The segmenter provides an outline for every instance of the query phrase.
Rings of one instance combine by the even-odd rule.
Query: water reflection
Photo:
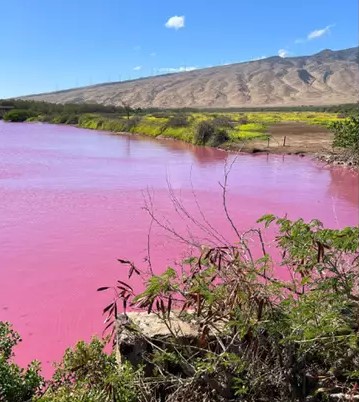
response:
[[[359,185],[359,173],[356,171],[344,168],[338,167],[332,167],[328,168],[330,175],[330,183],[328,187],[328,192],[332,197],[339,198],[345,200],[358,207],[359,199],[359,193],[358,189]],[[358,215],[357,218],[359,219]]]
[[[165,148],[173,154],[185,154],[193,156],[194,160],[200,165],[205,165],[212,164],[215,162],[225,162],[228,157],[228,153],[225,151],[210,147],[204,147],[198,146],[180,141],[172,139],[156,139],[144,136],[136,135],[126,135],[126,147],[127,155],[130,156],[131,154],[131,143],[138,142],[145,142],[154,144],[156,146],[160,146]]]

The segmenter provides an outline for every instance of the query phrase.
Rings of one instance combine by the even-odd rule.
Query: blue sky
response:
[[[358,0],[350,0],[174,0],[2,0],[0,10],[0,34],[1,40],[0,67],[0,98],[51,91],[104,82],[132,79],[143,76],[243,61],[274,55],[295,56],[315,53],[325,48],[338,49],[356,46],[358,42]]]

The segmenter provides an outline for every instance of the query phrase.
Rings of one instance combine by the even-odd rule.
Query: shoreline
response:
[[[258,148],[253,143],[256,140],[243,140],[244,145],[240,143],[225,144],[224,146],[213,147],[206,145],[194,145],[197,146],[211,148],[230,153],[253,155],[292,155],[304,158],[307,157],[321,162],[325,164],[325,166],[336,166],[355,170],[359,170],[359,166],[346,161],[342,158],[340,152],[335,152],[331,149],[306,150],[300,147],[280,147]],[[161,135],[154,137],[142,133],[132,132],[113,132],[99,129],[95,131],[102,131],[113,135],[134,136],[149,138],[156,140],[178,141],[186,144],[193,145],[192,143],[182,140],[163,135]],[[73,125],[73,127],[82,128],[81,126]],[[252,146],[250,145],[252,141]]]
[[[212,148],[231,153],[254,155],[296,155],[300,157],[309,157],[322,162],[326,165],[333,166],[338,166],[355,170],[359,170],[359,166],[353,162],[348,162],[341,152],[336,152],[331,148],[332,134],[324,126],[318,126],[297,122],[281,122],[268,127],[268,131],[269,139],[258,138],[248,139],[243,139],[242,141],[225,143],[217,147],[213,147],[206,145],[196,145],[196,146]],[[98,128],[94,129],[76,124],[42,122],[38,120],[34,120],[23,123],[42,123],[63,126],[70,126],[76,128],[88,130],[93,130],[114,135],[135,136],[157,140],[161,140],[178,141],[186,144],[195,145],[191,142],[169,136],[162,134],[154,136],[139,132],[121,131],[111,131]],[[286,145],[280,145],[279,140],[283,140],[285,136]],[[312,138],[315,132],[319,138]],[[310,137],[309,144],[305,141]],[[288,133],[283,136],[283,132]]]

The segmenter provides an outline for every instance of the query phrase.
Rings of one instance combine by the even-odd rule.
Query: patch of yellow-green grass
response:
[[[209,120],[207,119],[211,118],[211,117],[209,113],[199,113],[195,112],[197,113],[192,113],[191,115],[194,124],[199,123],[202,121]]]
[[[135,133],[147,135],[152,137],[156,137],[161,134],[161,125],[155,124],[151,124],[144,122],[141,121],[133,130]]]
[[[265,125],[261,123],[249,123],[245,124],[240,124],[236,125],[233,129],[229,130],[229,135],[232,140],[245,139],[262,138],[266,137],[265,133],[266,129]]]
[[[193,127],[167,127],[162,133],[163,136],[180,140],[188,142],[192,142],[194,137],[193,132]]]
[[[168,118],[166,117],[157,117],[150,115],[142,117],[142,121],[143,123],[147,123],[160,125],[164,125],[168,122]]]
[[[236,131],[232,131],[229,133],[231,140],[256,139],[254,138],[266,138],[266,137],[263,133],[259,132],[246,132]]]
[[[269,125],[281,122],[301,122],[311,124],[317,124],[326,125],[334,121],[341,120],[336,113],[316,112],[307,112],[247,112],[214,113],[204,112],[202,113],[196,112],[192,114],[195,121],[198,122],[216,117],[224,117],[228,118],[234,122],[239,122],[246,119],[249,123],[255,123]]]
[[[122,119],[104,119],[101,123],[99,127],[99,129],[106,130],[104,131],[119,132],[126,131],[126,121]]]
[[[80,117],[78,123],[79,126],[83,128],[92,129],[101,129],[102,124],[104,120],[101,116],[93,114],[86,114],[81,116]]]
[[[252,112],[246,114],[246,116],[250,122],[255,122],[269,124],[273,124],[281,122],[300,122],[310,124],[314,124],[327,125],[331,123],[340,119],[336,113],[310,112]]]
[[[265,127],[263,124],[259,123],[249,123],[245,124],[241,124],[237,126],[240,131],[249,132],[263,132],[265,131]]]
[[[266,138],[266,136],[263,132],[259,131],[242,131],[239,129],[233,129],[228,132],[231,139],[232,140],[255,139],[253,138]]]
[[[233,113],[229,113],[225,115],[229,117],[228,118],[234,122],[239,122],[243,120],[243,119],[247,119],[248,117],[246,113],[245,113],[231,112]]]
[[[312,118],[307,122],[310,124],[315,124],[319,125],[328,126],[332,124],[332,123],[344,119],[339,118],[336,116],[317,116],[313,118]]]

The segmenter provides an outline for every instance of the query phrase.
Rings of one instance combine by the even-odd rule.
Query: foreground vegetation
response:
[[[235,110],[219,111],[209,110],[205,111],[191,110],[178,110],[134,109],[125,104],[121,107],[107,106],[95,104],[68,104],[62,105],[31,101],[14,100],[10,101],[0,101],[0,117],[1,115],[1,107],[12,108],[11,110],[3,109],[2,116],[4,120],[17,122],[28,121],[36,121],[60,124],[70,124],[85,128],[115,132],[129,132],[141,134],[153,137],[166,137],[202,145],[219,146],[236,144],[253,139],[268,139],[268,127],[274,124],[282,122],[298,122],[329,127],[335,123],[343,120],[355,110],[355,105],[345,105],[333,107],[319,108],[310,107],[306,108],[286,108],[270,110]]]
[[[341,160],[345,161],[348,164],[355,165],[359,165],[359,116],[353,116],[343,122],[339,121],[333,123],[330,128],[334,133],[333,147],[339,149],[341,153]]]
[[[300,219],[295,221],[268,215],[257,221],[264,225],[264,229],[257,228],[245,233],[238,232],[226,209],[226,215],[237,238],[234,243],[227,243],[206,220],[201,223],[203,229],[217,239],[218,246],[206,247],[198,243],[199,253],[184,261],[182,270],[167,269],[160,275],[153,275],[150,262],[148,269],[142,270],[125,260],[118,260],[129,268],[129,279],[125,282],[123,276],[114,288],[102,287],[99,291],[114,290],[116,297],[104,310],[110,329],[118,321],[117,331],[126,331],[144,344],[141,363],[132,364],[130,359],[118,366],[114,353],[108,355],[103,352],[105,341],[94,339],[89,345],[81,342],[72,350],[67,351],[53,378],[46,385],[38,373],[38,363],[34,363],[26,370],[19,369],[12,361],[12,348],[19,339],[8,324],[0,323],[0,401],[15,402],[26,401],[87,402],[211,401],[322,401],[355,400],[359,399],[359,228],[350,226],[341,230],[326,229],[317,219],[307,223]],[[165,338],[149,338],[121,314],[130,305],[143,311],[155,313],[169,328],[170,336]],[[171,330],[174,311],[181,321],[193,324],[198,331],[190,338],[183,338],[182,333]],[[144,281],[144,291],[138,295],[133,292],[130,280],[139,275]],[[277,236],[269,245],[265,240],[267,228],[274,225]],[[159,226],[167,225],[152,215]]]

